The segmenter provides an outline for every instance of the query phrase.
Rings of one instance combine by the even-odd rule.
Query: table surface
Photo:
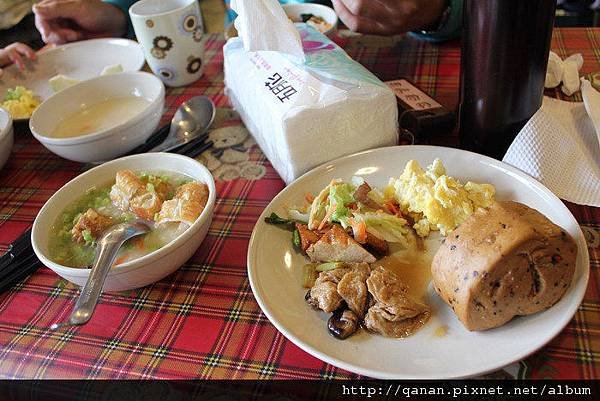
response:
[[[103,294],[93,317],[86,326],[59,331],[49,331],[50,324],[66,320],[79,290],[44,267],[8,292],[0,295],[0,377],[19,378],[357,378],[353,374],[325,363],[307,354],[282,336],[262,313],[252,294],[246,272],[246,254],[251,231],[262,210],[283,187],[283,183],[259,149],[249,137],[243,142],[230,149],[212,149],[210,155],[201,156],[215,174],[218,196],[212,225],[204,242],[189,262],[162,281],[138,290]],[[552,342],[525,360],[495,373],[494,377],[571,378],[599,378],[600,328],[600,292],[598,288],[600,257],[600,209],[567,204],[586,233],[591,258],[591,277],[584,301],[571,322]],[[46,200],[64,184],[82,171],[82,165],[58,158],[41,146],[24,127],[17,127],[13,153],[8,164],[0,173],[0,252],[29,227]],[[389,39],[361,36],[351,36],[337,39],[352,56],[384,80],[408,77],[452,110],[457,104],[460,54],[458,41],[435,45],[409,38]],[[169,119],[177,105],[191,96],[202,94],[210,96],[219,107],[219,126],[226,127],[221,133],[225,135],[241,123],[230,109],[223,88],[223,36],[214,33],[207,42],[208,63],[203,78],[186,88],[170,89],[167,94],[165,120]],[[555,29],[552,48],[563,57],[580,51],[584,58],[583,74],[600,71],[600,29]],[[434,140],[435,144],[456,146],[456,134]],[[558,90],[547,93],[560,96]]]

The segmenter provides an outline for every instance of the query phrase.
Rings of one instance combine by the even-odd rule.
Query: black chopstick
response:
[[[213,145],[213,141],[207,141],[207,142],[200,144],[195,144],[198,146],[189,149],[186,153],[181,153],[189,157],[194,158],[201,154],[202,153]]]
[[[28,251],[32,251],[31,238],[31,228],[23,233],[20,237],[11,244],[5,254],[0,257],[0,273],[9,265],[15,260],[19,258],[24,252]]]
[[[182,145],[172,150],[171,151],[171,152],[180,154],[185,155],[192,149],[193,149],[203,142],[208,138],[208,133],[204,133],[206,134],[201,135]]]
[[[170,128],[170,122],[161,127],[156,131],[147,139],[145,143],[140,145],[128,152],[123,156],[138,154],[147,152],[161,143],[165,140],[169,132]]]
[[[40,267],[41,263],[37,258],[33,252],[30,254],[24,256],[4,270],[0,276],[0,293],[13,287],[15,283],[20,281],[34,272]]]

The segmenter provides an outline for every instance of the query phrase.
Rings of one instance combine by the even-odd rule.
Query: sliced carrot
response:
[[[322,230],[328,222],[331,217],[335,211],[337,206],[335,205],[337,204],[330,204],[330,208],[321,222],[318,227],[318,230]]]
[[[315,198],[314,197],[312,194],[307,192],[305,195],[305,198],[307,202],[312,204]]]
[[[355,240],[360,243],[366,243],[367,239],[367,235],[366,224],[364,221],[357,222],[353,219],[349,219],[353,231],[353,235]]]
[[[387,201],[385,204],[385,206],[391,214],[396,215],[398,214],[399,210],[397,206],[391,201]]]

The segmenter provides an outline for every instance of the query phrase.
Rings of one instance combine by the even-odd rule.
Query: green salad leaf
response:
[[[290,229],[290,230],[295,229],[295,225],[296,221],[291,219],[285,219],[279,216],[276,213],[272,212],[271,215],[265,218],[265,222],[268,224],[284,226],[285,228]]]

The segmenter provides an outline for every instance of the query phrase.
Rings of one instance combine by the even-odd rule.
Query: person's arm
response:
[[[40,32],[45,43],[59,44],[81,40],[102,37],[118,37],[123,36],[127,33],[128,25],[128,12],[116,5],[98,0],[43,0],[33,5],[33,11],[35,15],[36,26]]]
[[[448,0],[447,5],[442,14],[441,19],[437,22],[437,26],[430,27],[430,30],[418,31],[412,32],[413,35],[421,39],[433,42],[440,42],[457,38],[460,34],[462,28],[463,12],[463,0]]]
[[[390,36],[408,32],[422,32],[418,36],[428,40],[439,41],[451,38],[459,33],[462,20],[462,0],[331,0],[340,19],[347,27],[353,31],[370,34]]]
[[[123,12],[127,19],[127,31],[126,36],[129,38],[133,38],[135,35],[129,14],[128,9],[138,0],[102,0],[106,3],[112,4],[118,8]]]

